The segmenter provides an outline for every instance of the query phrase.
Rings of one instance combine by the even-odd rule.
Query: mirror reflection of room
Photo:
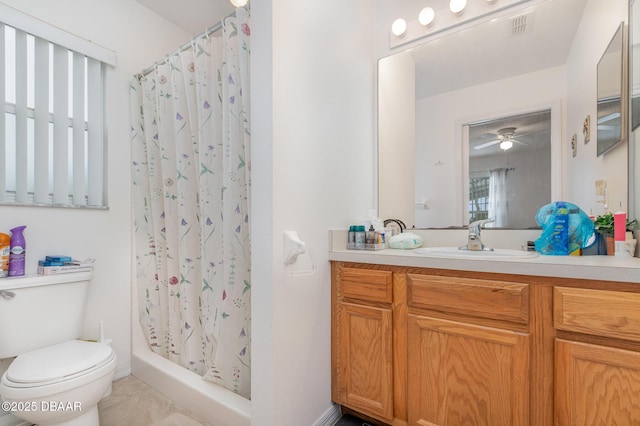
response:
[[[624,44],[623,40],[624,30],[624,24],[621,24],[618,28],[597,66],[598,89],[597,98],[597,154],[602,155],[622,140],[627,135],[623,130],[626,123],[623,112],[627,110],[623,101],[623,77],[624,57],[623,52]]]
[[[484,227],[511,228],[526,228],[538,226],[530,213],[537,210],[540,206],[550,203],[551,185],[551,110],[546,110],[520,115],[469,124],[469,160],[468,223],[490,218],[494,221]]]
[[[483,167],[483,171],[499,168],[514,168],[506,173],[506,182],[518,175],[538,187],[547,189],[547,194],[540,198],[528,189],[518,189],[517,193],[536,205],[510,200],[505,220],[495,222],[488,227],[519,229],[535,227],[535,212],[548,201],[565,200],[581,206],[586,212],[597,216],[605,211],[595,190],[595,181],[607,181],[608,205],[625,210],[629,199],[628,141],[623,137],[602,156],[597,153],[597,65],[621,22],[627,22],[629,4],[623,0],[565,0],[520,3],[498,16],[484,16],[470,25],[390,47],[389,54],[379,61],[378,128],[379,148],[379,211],[381,216],[399,218],[418,229],[466,227],[474,216],[489,215],[487,206],[470,215],[470,172],[474,162],[467,138],[472,129],[466,125],[521,115],[536,111],[551,110],[549,166],[530,170],[516,164],[515,150],[509,154],[509,166]],[[521,126],[504,122],[490,132],[496,134],[501,129],[515,127],[515,140],[526,132]],[[589,135],[582,130],[590,118],[592,129]],[[402,163],[402,168],[388,166]]]

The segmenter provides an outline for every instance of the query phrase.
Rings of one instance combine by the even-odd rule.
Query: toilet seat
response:
[[[109,363],[116,357],[110,346],[100,343],[74,340],[39,349],[19,355],[10,365],[3,378],[4,384],[10,387],[19,388],[31,388],[50,385],[69,380],[82,376],[96,370]]]

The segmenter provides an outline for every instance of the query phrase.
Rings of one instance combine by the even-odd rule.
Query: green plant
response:
[[[614,217],[613,213],[609,212],[604,214],[597,217],[594,222],[595,231],[603,235],[608,235],[612,236],[614,233]],[[631,221],[627,221],[626,226],[626,231],[631,231],[637,228],[638,224],[637,219]]]

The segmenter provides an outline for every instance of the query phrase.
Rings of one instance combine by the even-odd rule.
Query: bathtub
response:
[[[208,424],[218,426],[251,426],[251,408],[249,400],[215,384],[204,380],[198,375],[152,352],[147,343],[135,314],[132,320],[132,350],[131,369],[133,375],[154,388],[180,405]]]

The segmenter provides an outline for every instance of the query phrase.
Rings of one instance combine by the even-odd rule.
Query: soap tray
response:
[[[384,243],[376,244],[364,244],[360,247],[356,247],[356,243],[348,243],[347,245],[347,249],[352,250],[364,250],[375,251],[384,249],[388,248],[388,244]]]

